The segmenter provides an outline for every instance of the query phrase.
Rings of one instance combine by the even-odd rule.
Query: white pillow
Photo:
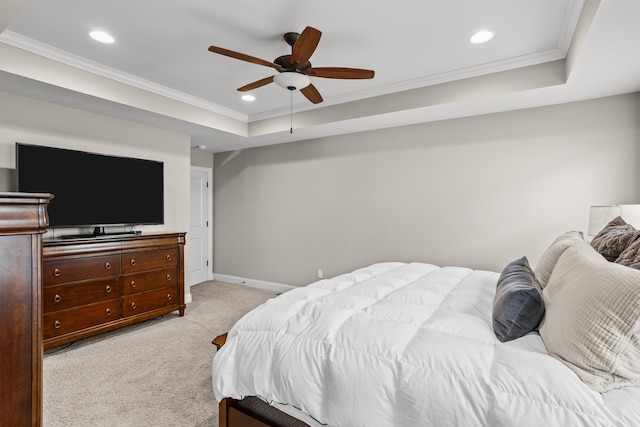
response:
[[[596,391],[602,392],[627,386],[640,386],[640,271],[607,261],[585,241],[567,247],[557,263],[543,294],[546,313],[539,330],[541,336],[550,354],[560,360],[575,372],[583,382]]]
[[[556,238],[543,254],[539,260],[534,271],[534,273],[542,289],[546,287],[552,272],[557,262],[560,257],[568,247],[576,243],[584,241],[583,233],[579,231],[569,231]]]

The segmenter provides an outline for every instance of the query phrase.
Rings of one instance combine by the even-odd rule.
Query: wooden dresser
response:
[[[185,233],[151,233],[131,236],[104,236],[96,238],[44,242],[43,255],[43,321],[44,349],[49,348],[160,316],[177,310],[180,316],[184,316],[184,255]]]
[[[40,426],[42,422],[42,362],[43,352],[41,322],[41,269],[42,235],[46,230],[48,220],[46,208],[51,196],[46,194],[0,193],[0,325],[0,346],[0,426]]]

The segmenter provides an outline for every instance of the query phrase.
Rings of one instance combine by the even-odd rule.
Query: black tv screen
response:
[[[17,188],[19,192],[27,192],[50,193],[54,195],[48,207],[50,227],[68,227],[158,224],[164,224],[164,175],[162,162],[140,159],[97,154],[80,151],[16,143]]]

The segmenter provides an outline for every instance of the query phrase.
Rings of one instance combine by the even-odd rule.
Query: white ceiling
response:
[[[190,134],[194,145],[204,145],[213,152],[522,108],[640,91],[640,0],[398,0],[393,3],[379,0],[269,1],[236,0],[232,2],[192,0],[110,0],[2,0],[6,22],[0,21],[0,60],[0,89]],[[302,32],[306,25],[318,28],[324,34],[310,61],[314,65],[375,69],[373,80],[342,80],[311,78],[325,102],[313,106],[297,91],[292,94],[274,83],[252,91],[257,99],[252,104],[241,100],[237,87],[277,73],[274,69],[207,52],[211,44],[270,61],[291,51],[281,36],[288,31]],[[117,39],[113,45],[101,45],[88,37],[89,30],[105,29]],[[468,37],[481,28],[493,31],[496,37],[484,45],[471,45]]]

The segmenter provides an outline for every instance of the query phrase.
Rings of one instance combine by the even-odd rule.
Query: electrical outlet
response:
[[[322,279],[323,277],[323,271],[322,269],[318,269],[317,272],[317,278]]]

